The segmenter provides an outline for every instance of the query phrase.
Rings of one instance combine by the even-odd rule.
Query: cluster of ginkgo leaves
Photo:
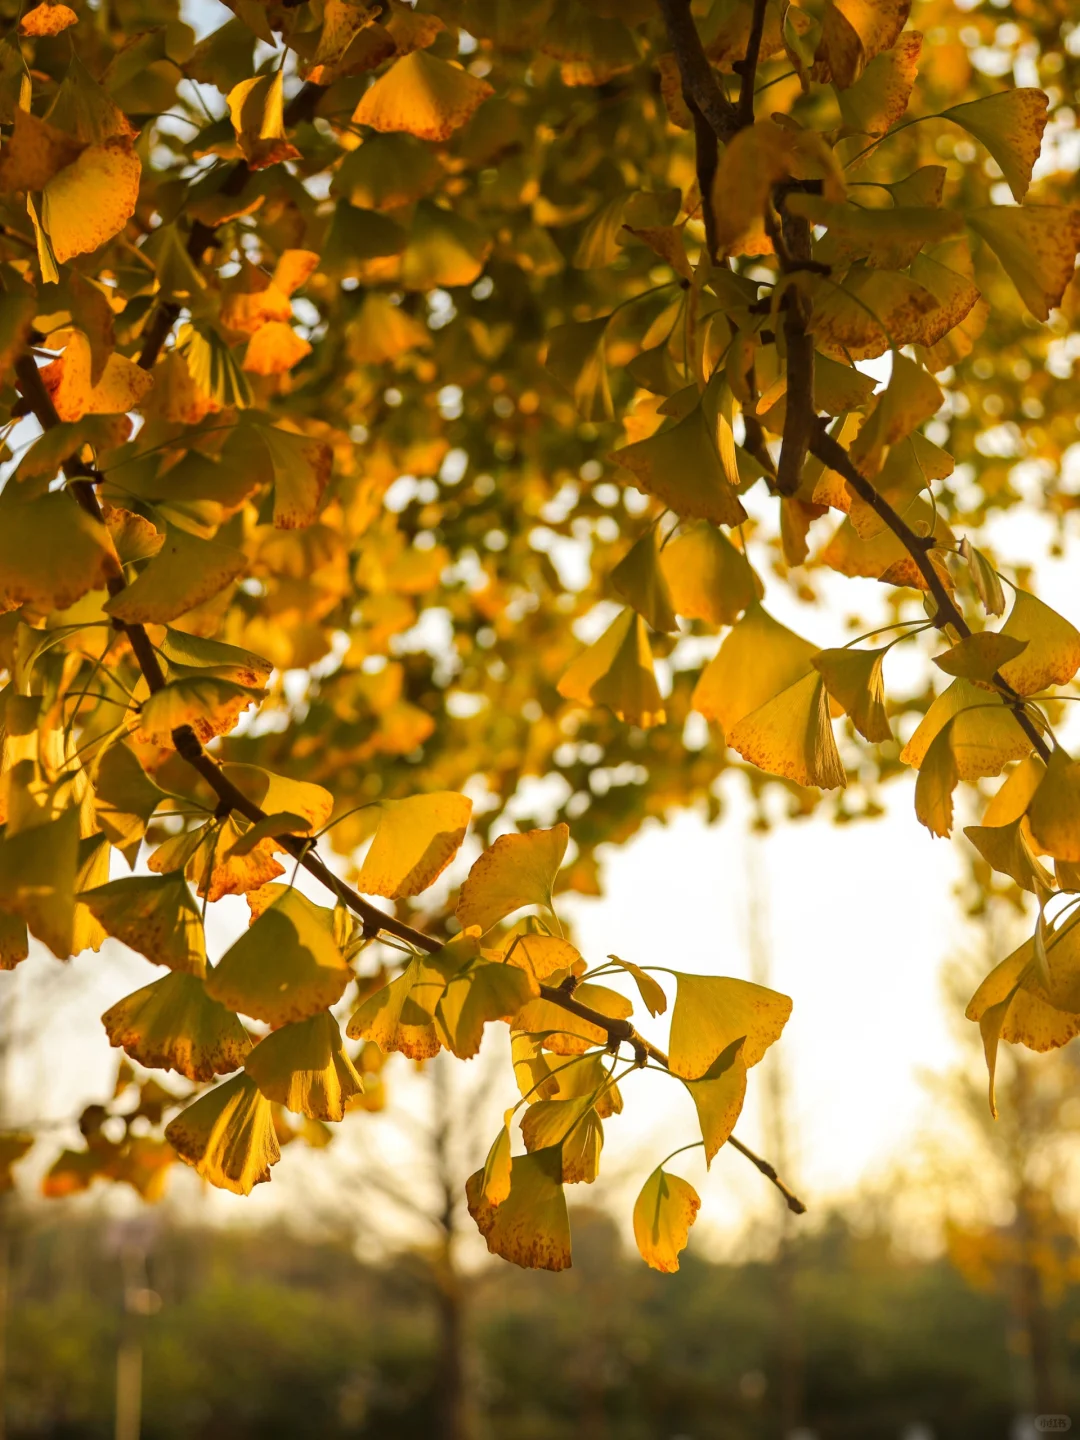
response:
[[[623,1068],[664,1068],[694,1096],[707,1161],[731,1138],[750,1068],[781,1033],[791,1002],[743,981],[678,974],[668,1053],[641,1037],[619,975],[654,1017],[668,1005],[652,969],[613,958],[590,971],[554,918],[551,893],[569,840],[566,824],[528,828],[485,845],[449,915],[417,928],[367,897],[404,903],[426,891],[458,852],[471,816],[468,782],[486,781],[483,844],[526,775],[562,774],[577,847],[562,884],[595,888],[595,849],[672,806],[708,799],[728,753],[781,783],[799,807],[865,773],[916,769],[916,815],[935,836],[952,832],[956,787],[1009,773],[968,835],[984,871],[1037,899],[1035,934],[972,999],[992,1074],[1000,1038],[1047,1050],[1080,1031],[1080,768],[1053,734],[1080,660],[1080,632],[1027,589],[1008,587],[963,509],[946,438],[999,314],[1010,314],[1046,375],[1063,358],[1038,349],[1071,315],[1080,219],[1053,182],[1028,199],[1055,93],[978,79],[968,58],[976,43],[947,0],[923,0],[933,47],[910,24],[911,0],[462,0],[235,2],[200,39],[176,9],[148,4],[10,6],[0,50],[0,403],[10,462],[0,496],[1,707],[0,965],[22,963],[32,935],[62,959],[114,938],[169,972],[107,1010],[108,1039],[127,1053],[113,1101],[83,1113],[83,1148],[62,1153],[44,1183],[53,1195],[116,1178],[153,1197],[176,1155],[212,1182],[246,1194],[296,1135],[320,1145],[349,1109],[379,1107],[386,1054],[475,1056],[486,1024],[507,1023],[520,1099],[468,1188],[468,1207],[494,1253],[555,1269],[570,1263],[564,1184],[594,1180]],[[820,569],[882,582],[895,623],[823,649],[773,618],[768,586],[790,583],[805,600]],[[637,1201],[634,1232],[649,1264],[676,1269],[698,1196],[660,1165]],[[886,692],[888,652],[934,631],[947,684],[935,698]],[[248,898],[251,928],[212,964],[205,945],[206,907],[231,894]],[[614,596],[622,607],[583,651],[571,625]],[[0,1136],[2,1185],[31,1137]],[[682,743],[691,711],[713,725],[707,747]],[[295,888],[299,866],[325,885],[327,906]],[[179,1097],[145,1072],[174,1070],[194,1087]],[[592,578],[572,577],[574,547],[593,557]],[[984,512],[999,493],[973,460]],[[700,637],[727,631],[703,667]],[[864,364],[890,357],[880,385]],[[511,1157],[517,1115],[526,1153]]]

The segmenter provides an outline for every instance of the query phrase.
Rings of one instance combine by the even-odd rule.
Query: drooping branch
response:
[[[381,910],[332,872],[314,851],[313,842],[300,836],[282,835],[278,843],[361,920],[365,934],[373,938],[383,933],[403,941],[419,952],[436,953],[444,943]],[[265,812],[233,783],[202,745],[191,726],[179,726],[171,735],[178,754],[202,777],[218,799],[219,814],[240,813],[253,824],[268,818]],[[609,1017],[577,1000],[569,990],[540,984],[541,997],[605,1032],[610,1047],[630,1046],[639,1065],[650,1059],[669,1070],[668,1057],[625,1020]],[[33,355],[27,350],[16,361],[15,370],[21,392],[44,430],[54,429],[60,422]],[[114,627],[126,636],[151,693],[162,689],[167,683],[154,647],[144,625],[113,620]],[[103,524],[103,514],[94,483],[99,477],[96,471],[77,460],[69,460],[64,466],[75,501],[89,514]],[[731,1137],[731,1143],[777,1186],[793,1210],[802,1214],[805,1208],[779,1180],[773,1167]],[[120,567],[106,582],[110,595],[116,595],[127,587]]]

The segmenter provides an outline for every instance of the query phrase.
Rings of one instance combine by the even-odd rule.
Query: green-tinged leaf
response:
[[[108,934],[134,949],[156,964],[202,977],[206,972],[206,955],[201,914],[181,871],[163,875],[134,876],[117,880],[81,892],[79,899],[94,915]]]

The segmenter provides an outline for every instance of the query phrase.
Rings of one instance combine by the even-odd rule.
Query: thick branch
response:
[[[690,0],[657,0],[678,66],[684,94],[699,110],[719,141],[727,143],[740,127],[738,113],[724,92],[717,76],[707,59],[690,9]]]

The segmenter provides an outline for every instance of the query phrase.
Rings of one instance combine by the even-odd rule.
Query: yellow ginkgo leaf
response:
[[[823,650],[813,656],[812,663],[822,676],[830,696],[841,705],[860,734],[873,743],[882,743],[893,738],[886,712],[883,679],[883,659],[889,647],[873,650],[865,650],[853,648],[838,648]]]
[[[822,78],[830,78],[838,89],[843,90],[856,83],[873,57],[892,47],[900,36],[911,8],[911,0],[828,0],[821,21],[821,37],[816,58],[823,71]]]
[[[514,1113],[512,1109],[505,1112],[503,1125],[489,1150],[477,1189],[478,1198],[492,1207],[497,1207],[508,1197],[510,1190],[512,1155],[509,1123]]]
[[[679,1270],[679,1254],[687,1246],[689,1233],[701,1204],[698,1194],[690,1183],[658,1167],[648,1179],[638,1196],[633,1209],[633,1225],[635,1240],[642,1257],[651,1268],[666,1273],[673,1273]]]
[[[0,605],[4,610],[28,603],[46,611],[66,610],[90,591],[104,589],[108,579],[118,573],[117,559],[106,526],[86,513],[68,492],[56,491],[26,502],[6,504],[0,524]]]
[[[280,320],[269,320],[258,328],[251,336],[245,351],[242,367],[247,372],[267,376],[282,374],[290,370],[312,352],[312,346],[288,324]]]
[[[92,353],[89,339],[81,330],[66,329],[52,334],[49,342],[63,349],[63,354],[43,367],[40,376],[53,401],[58,417],[65,422],[79,421],[86,414],[123,414],[137,408],[153,384],[153,377],[132,361],[114,353],[110,354],[96,383],[92,383]]]
[[[1000,634],[1025,643],[1022,653],[1002,664],[1000,668],[1002,678],[1022,695],[1033,694],[1050,686],[1067,684],[1080,668],[1080,631],[1073,625],[1028,591],[1016,590],[1012,608]]]
[[[245,1070],[265,1096],[293,1112],[324,1121],[337,1122],[342,1121],[349,1099],[363,1091],[363,1081],[343,1049],[339,1024],[328,1010],[305,1021],[284,1026],[270,1034],[251,1050],[245,1061]]]
[[[332,449],[325,442],[275,426],[259,426],[258,432],[270,455],[275,480],[274,525],[284,529],[301,528],[314,524],[318,516],[323,495],[331,478],[333,460]]]
[[[1039,756],[1033,753],[1025,758],[1013,769],[988,803],[982,818],[982,826],[997,827],[1008,825],[1026,815],[1030,803],[1046,773],[1046,765]]]
[[[34,37],[55,36],[78,22],[78,15],[67,6],[61,3],[50,3],[46,0],[23,14],[19,22],[19,30],[22,35]]]
[[[479,961],[467,965],[448,977],[435,1011],[436,1027],[442,1043],[459,1059],[470,1059],[478,1053],[485,1024],[494,1021],[512,1021],[528,1002],[539,994],[539,986],[530,972],[518,966],[496,962]]]
[[[1018,656],[1027,647],[1028,641],[1003,632],[981,631],[964,637],[947,651],[933,657],[934,663],[947,674],[986,684],[1001,667]]]
[[[588,705],[606,705],[624,722],[647,727],[664,723],[666,716],[652,666],[652,654],[643,618],[628,607],[619,614],[605,633],[571,664],[560,679],[558,689],[563,697]]]
[[[949,327],[936,298],[927,288],[900,272],[853,265],[848,271],[841,286],[832,281],[816,286],[810,327],[818,347],[833,359],[853,361],[878,357],[888,349],[911,343],[933,345]],[[945,322],[939,333],[939,317]]]
[[[168,623],[215,595],[247,569],[247,558],[243,552],[216,540],[205,540],[170,526],[164,545],[133,582],[105,605],[108,614],[126,623]]]
[[[557,1055],[582,1056],[588,1049],[608,1042],[608,1031],[592,1021],[570,1013],[554,1002],[539,997],[526,1004],[514,1019],[514,1030],[539,1037],[544,1048]],[[612,1019],[625,1021],[633,1012],[632,1002],[624,995],[607,987],[588,981],[577,986],[574,993],[581,1003]]]
[[[1080,247],[1080,210],[1051,205],[997,206],[967,211],[967,223],[995,254],[1030,311],[1038,320],[1046,321],[1052,308],[1060,305],[1066,288],[1073,276],[1077,252]]]
[[[878,138],[885,135],[906,113],[916,78],[923,37],[918,31],[908,31],[901,35],[894,46],[878,54],[867,64],[863,73],[853,85],[839,92],[838,98],[841,115],[849,132]]]
[[[367,996],[349,1020],[347,1031],[350,1038],[361,1038],[377,1045],[384,1054],[399,1052],[415,1060],[430,1058],[439,1052],[442,1044],[434,1023],[434,1011],[445,986],[445,975],[434,965],[415,958],[396,979]],[[475,953],[478,948],[474,936],[456,938],[451,944],[462,954],[462,946],[468,946],[468,953]],[[437,963],[439,953],[431,959]]]
[[[202,742],[232,730],[243,710],[257,701],[260,692],[212,674],[198,673],[171,682],[150,695],[140,708],[136,737],[140,742],[161,745],[170,745],[172,733],[182,726],[190,726]]]
[[[85,148],[78,139],[19,106],[14,109],[12,132],[0,153],[0,193],[43,191],[53,176],[74,162]]]
[[[798,636],[777,621],[755,601],[723,641],[716,656],[703,670],[693,694],[693,707],[708,718],[718,722],[726,734],[740,720],[782,691],[812,672],[812,657],[818,652],[814,645]]]
[[[331,182],[331,194],[345,196],[354,207],[371,210],[393,210],[422,198],[434,190],[444,172],[435,153],[429,147],[404,134],[372,135],[361,145],[345,155]]]
[[[718,443],[716,422],[711,425],[700,400],[683,419],[645,439],[619,449],[612,454],[613,461],[631,471],[642,489],[655,496],[682,518],[708,520],[728,526],[739,525],[747,516],[725,471]]]
[[[123,1048],[130,1057],[147,1068],[173,1069],[192,1081],[205,1081],[240,1068],[252,1043],[237,1016],[208,995],[200,978],[177,970],[118,1001],[101,1018],[111,1044]]]
[[[132,750],[122,742],[111,745],[100,754],[91,773],[95,820],[110,843],[123,854],[129,865],[133,864],[147,825],[157,807],[165,797],[163,792],[149,779]]]
[[[952,743],[953,731],[956,721],[955,717],[945,723],[933,738],[919,767],[914,799],[916,816],[935,836],[944,837],[951,833],[953,817],[953,793],[960,778]]]
[[[570,972],[574,967],[582,963],[582,958],[576,948],[568,941],[559,937],[540,933],[527,932],[515,936],[506,951],[505,956],[507,963],[520,966],[530,972],[535,980],[542,982],[560,971]]]
[[[226,778],[264,811],[270,814],[287,814],[297,815],[307,822],[311,830],[320,830],[329,819],[333,809],[333,796],[323,786],[278,775],[254,765],[227,763],[222,767]],[[266,853],[283,848],[268,837],[265,843]]]
[[[55,259],[61,264],[77,255],[90,253],[121,232],[134,213],[139,193],[141,163],[128,136],[116,135],[99,144],[88,145],[71,164],[57,173],[44,188],[41,223],[49,238]]]
[[[228,949],[206,979],[207,993],[229,1008],[275,1026],[305,1019],[338,1002],[353,974],[335,942],[331,929],[332,912],[316,905],[291,887],[254,921],[248,930]]]
[[[747,1086],[747,1066],[743,1054],[744,1040],[739,1038],[727,1046],[700,1079],[683,1081],[695,1105],[702,1134],[707,1168],[731,1134],[742,1110]]]
[[[182,872],[162,875],[133,876],[112,881],[81,892],[79,902],[88,907],[108,934],[142,954],[153,963],[199,976],[206,973],[206,956],[201,915]]]
[[[991,95],[947,109],[940,114],[964,128],[986,148],[1000,167],[1017,203],[1021,204],[1029,187],[1033,168],[1040,155],[1043,133],[1047,123],[1048,98],[1039,88],[1013,87]]]
[[[1026,839],[1023,819],[1019,818],[1000,826],[966,826],[964,832],[973,845],[992,868],[1009,876],[1023,889],[1035,894],[1048,892],[1052,887],[1052,877],[1039,863]]]
[[[879,396],[871,414],[861,427],[850,449],[851,458],[862,474],[870,478],[876,476],[881,469],[889,449],[934,415],[944,402],[943,393],[935,380],[920,366],[898,351],[893,357],[892,372],[887,386]]]
[[[461,888],[455,914],[463,929],[477,926],[482,934],[513,912],[529,905],[539,905],[551,911],[553,886],[567,848],[570,829],[561,822],[553,828],[501,835],[474,863]]]
[[[192,670],[207,669],[220,678],[228,679],[241,686],[262,689],[274,668],[270,661],[248,650],[167,627],[160,645],[161,654],[167,662],[170,677],[177,673],[184,675]],[[321,791],[321,797],[332,806],[331,796],[319,787],[312,787]],[[243,773],[247,775],[253,767],[243,767]],[[259,801],[265,798],[265,790]]]
[[[633,978],[643,1001],[651,1015],[656,1016],[666,1012],[668,1003],[666,994],[661,985],[649,972],[636,964],[611,955],[609,959],[627,971]]]
[[[395,899],[418,894],[432,884],[454,857],[464,838],[472,809],[472,802],[466,797],[449,791],[382,802],[374,837],[357,881],[361,893]]]
[[[946,725],[952,721],[951,748],[956,761],[959,779],[970,782],[981,777],[999,774],[1006,763],[1026,757],[1032,746],[1011,712],[996,694],[992,694],[964,679],[957,679],[934,701],[900,755],[901,761],[917,769],[922,765],[934,739]]]
[[[245,1073],[234,1077],[205,1094],[184,1110],[166,1127],[165,1136],[180,1157],[213,1185],[247,1196],[255,1185],[270,1180],[270,1167],[280,1159],[280,1149],[275,1128],[271,1103]]]
[[[996,571],[985,555],[971,544],[965,536],[960,545],[960,555],[968,564],[973,585],[987,615],[996,616],[1004,613],[1006,604],[1004,589]]]
[[[668,585],[672,604],[677,614],[689,619],[698,619],[714,625],[730,625],[764,594],[763,587],[743,552],[735,547],[721,529],[707,522],[700,522],[688,528],[664,545],[660,553],[660,564]]]
[[[612,420],[614,413],[608,378],[604,343],[610,317],[584,322],[570,322],[553,328],[549,335],[545,366],[574,398],[584,420]]]
[[[570,1099],[542,1100],[529,1107],[521,1121],[522,1136],[529,1152],[556,1146],[562,1154],[562,1168],[561,1177],[564,1184],[593,1183],[598,1176],[603,1145],[603,1126],[589,1096]]]
[[[477,1171],[469,1179],[466,1186],[468,1208],[491,1253],[525,1268],[566,1269],[571,1265],[570,1227],[562,1181],[562,1147],[552,1147],[512,1158],[509,1192],[497,1206],[484,1193],[484,1170]]]
[[[228,94],[228,107],[236,137],[249,168],[259,170],[299,156],[300,152],[287,140],[284,117],[283,71],[278,65],[270,75],[261,75],[239,82]]]
[[[843,175],[831,150],[814,131],[779,125],[772,120],[763,120],[740,130],[724,147],[713,185],[711,202],[714,213],[716,243],[719,256],[771,253],[773,246],[763,227],[766,205],[774,185],[788,177],[821,181],[823,192],[830,201],[844,198]]]
[[[369,126],[380,132],[406,132],[424,140],[439,141],[447,139],[470,118],[483,101],[495,93],[490,84],[443,60],[418,49],[396,61],[364,94],[352,116],[354,123]]]
[[[827,202],[820,196],[796,193],[788,197],[785,204],[789,212],[828,228],[830,243],[837,242],[840,256],[845,259],[865,259],[872,265],[888,270],[899,270],[910,264],[923,246],[963,232],[964,222],[960,214],[930,206],[908,205],[889,208],[869,209],[853,204],[838,205]],[[836,415],[850,406],[828,411]]]
[[[726,734],[727,743],[759,768],[802,784],[828,788],[845,787],[846,774],[838,753],[831,725],[828,696],[823,676],[811,672],[736,723]]]
[[[1044,776],[1040,781],[1027,808],[1028,819],[1033,837],[1044,853],[1050,854],[1057,860],[1072,863],[1080,862],[1080,762],[1074,761],[1062,747],[1056,745],[1051,753]]]
[[[771,989],[738,979],[677,973],[677,995],[672,1017],[669,1048],[670,1071],[684,1080],[704,1079],[717,1059],[736,1041],[743,1040],[742,1059],[747,1068],[756,1065],[780,1035],[792,1010],[792,999]]]
[[[20,829],[17,834],[8,833],[0,841],[0,907],[7,914],[23,918],[32,934],[45,943],[59,959],[67,959],[73,949],[76,908],[75,893],[79,863],[79,812],[71,807],[54,819]]]
[[[611,572],[610,581],[614,591],[643,617],[652,630],[670,632],[677,629],[677,622],[665,573],[660,564],[659,538],[657,528],[652,525],[631,547]]]

